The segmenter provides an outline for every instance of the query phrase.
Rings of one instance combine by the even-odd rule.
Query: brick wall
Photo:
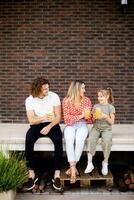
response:
[[[122,13],[120,0],[1,0],[0,3],[0,122],[20,122],[22,123],[27,121],[25,112],[24,101],[29,94],[29,85],[34,78],[41,75],[46,76],[51,82],[51,89],[59,94],[62,99],[66,94],[68,86],[71,80],[78,79],[84,80],[86,84],[86,93],[91,99],[94,104],[96,101],[96,90],[101,86],[112,87],[114,92],[116,112],[116,123],[133,123],[134,121],[134,42],[134,0],[128,0],[128,7],[125,14]]]

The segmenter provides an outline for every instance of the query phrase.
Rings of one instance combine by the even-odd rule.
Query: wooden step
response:
[[[88,174],[84,174],[84,170],[80,169],[80,174],[81,175],[77,176],[77,181],[80,181],[80,186],[83,187],[90,187],[93,180],[94,181],[100,181],[104,180],[106,185],[106,187],[112,188],[113,184],[113,177],[110,171],[109,171],[108,175],[104,176],[100,173],[99,172],[97,168],[96,168],[91,172],[93,173]],[[65,182],[68,181],[70,181],[70,177],[65,174],[65,171],[67,170],[62,170],[61,173],[61,182],[64,188],[65,184]]]

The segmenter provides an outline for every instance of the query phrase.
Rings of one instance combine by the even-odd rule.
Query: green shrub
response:
[[[24,159],[22,154],[18,154],[18,156],[16,153],[12,153],[9,157],[10,158],[6,158],[3,152],[1,150],[0,152],[0,192],[5,192],[9,190],[15,190],[23,185],[23,183],[27,181],[27,176],[28,178],[26,163]]]

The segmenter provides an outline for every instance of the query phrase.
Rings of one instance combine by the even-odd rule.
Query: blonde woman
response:
[[[85,110],[88,110],[89,114],[92,108],[92,104],[89,98],[84,95],[85,91],[85,86],[84,82],[77,80],[72,82],[71,83],[66,96],[63,100],[63,108],[64,122],[66,126],[64,130],[64,136],[66,147],[67,156],[70,167],[66,172],[67,175],[70,175],[70,183],[75,183],[76,181],[78,170],[77,172],[76,163],[79,161],[84,147],[85,141],[88,135],[88,129],[87,124],[92,122],[90,115],[87,119],[86,115]]]

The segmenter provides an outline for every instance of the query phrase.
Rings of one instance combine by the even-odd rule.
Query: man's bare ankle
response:
[[[33,178],[35,178],[35,174],[34,170],[30,169],[29,170],[29,178],[35,179]]]

